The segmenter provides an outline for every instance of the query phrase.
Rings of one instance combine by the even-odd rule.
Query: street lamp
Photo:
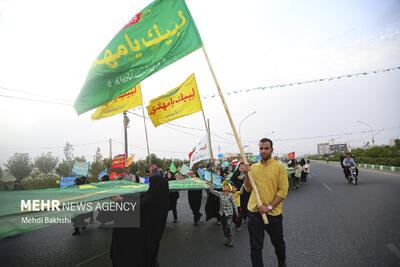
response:
[[[362,121],[358,121],[360,120],[356,121],[356,122],[367,125],[371,130],[372,138],[372,143],[374,147],[374,139],[373,128],[368,124]]]
[[[241,126],[243,122],[251,116],[255,114],[257,112],[255,111],[254,111],[248,115],[243,119],[242,120],[239,125],[239,136],[240,142],[242,142],[241,135]]]
[[[268,133],[264,136],[267,137],[269,135],[274,134],[274,131],[272,131]]]

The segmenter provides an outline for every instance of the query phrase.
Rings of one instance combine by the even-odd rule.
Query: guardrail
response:
[[[356,165],[362,168],[366,168],[378,170],[394,172],[400,172],[400,167],[390,166],[379,165],[373,164],[367,164],[361,163]],[[328,165],[329,164],[333,163],[334,164],[340,164],[340,162],[334,161],[329,161]],[[313,161],[324,162],[326,161],[316,160],[310,160]]]

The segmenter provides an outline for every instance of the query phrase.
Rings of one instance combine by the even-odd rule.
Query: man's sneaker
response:
[[[216,223],[217,225],[221,225],[221,222],[217,220]]]
[[[228,240],[227,245],[227,247],[232,248],[233,246],[233,241],[232,240]]]

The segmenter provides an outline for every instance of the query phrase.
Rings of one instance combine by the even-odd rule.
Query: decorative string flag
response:
[[[369,75],[370,74],[374,74],[391,71],[400,70],[400,66],[396,66],[396,67],[385,68],[371,71],[368,71],[350,74],[341,75],[310,80],[300,81],[296,82],[292,82],[279,84],[253,88],[233,90],[229,91],[224,91],[225,94],[230,95],[240,93],[248,92],[252,91],[270,89],[279,88],[304,85],[307,84],[322,82],[337,80],[339,80],[345,78],[349,78]],[[202,99],[214,98],[215,97],[219,95],[215,94],[208,94],[206,95],[202,95]]]
[[[186,81],[177,87],[169,91],[163,95],[151,100],[147,108],[149,116],[156,127],[162,124],[181,117],[189,115],[202,110],[202,105],[201,100],[199,95],[195,78],[193,73]]]
[[[141,81],[167,66],[201,47],[202,41],[195,24],[184,0],[156,0],[139,12],[121,29],[93,62],[85,82],[74,104],[75,111],[80,114],[107,103],[130,90]]]
[[[127,92],[117,97],[111,101],[99,107],[91,116],[92,120],[96,120],[104,118],[118,114],[122,112],[138,106],[142,105],[142,98],[140,84],[138,84]]]

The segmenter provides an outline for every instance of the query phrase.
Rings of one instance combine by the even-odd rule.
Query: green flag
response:
[[[83,113],[106,103],[128,91],[141,81],[167,66],[201,47],[202,43],[199,33],[184,0],[156,0],[133,17],[116,35],[95,60],[90,69],[84,85],[75,102],[74,107],[78,114]]]
[[[171,162],[171,164],[169,168],[172,173],[175,173],[176,172],[176,168],[173,162]]]

